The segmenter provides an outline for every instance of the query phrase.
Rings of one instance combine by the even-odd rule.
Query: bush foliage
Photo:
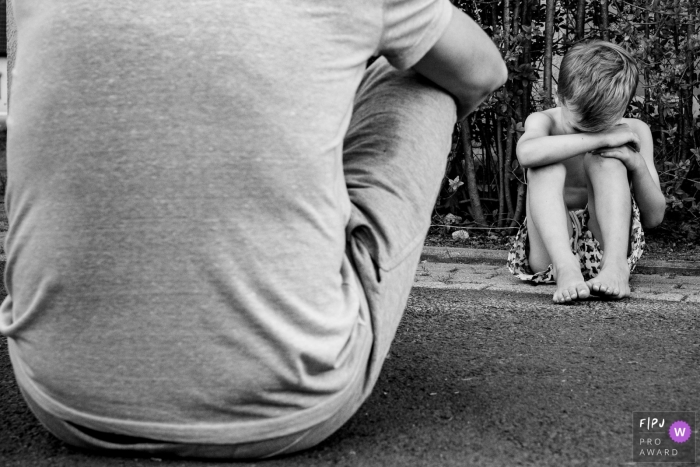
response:
[[[667,203],[666,225],[673,224],[674,230],[694,242],[700,228],[700,124],[698,120],[698,105],[700,54],[700,8],[694,0],[561,0],[453,0],[454,4],[477,21],[501,50],[509,70],[509,81],[463,123],[456,126],[444,183],[436,206],[434,224],[513,231],[523,219],[526,188],[523,171],[516,160],[515,149],[524,119],[533,112],[554,106],[552,95],[556,85],[557,67],[563,54],[575,43],[595,38],[606,39],[623,46],[635,56],[640,70],[640,87],[628,110],[628,116],[641,119],[650,126],[655,142],[655,161]]]

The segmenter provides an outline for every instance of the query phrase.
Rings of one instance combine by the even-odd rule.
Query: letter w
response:
[[[674,428],[675,436],[678,437],[684,437],[685,433],[685,428],[683,427],[681,428]]]

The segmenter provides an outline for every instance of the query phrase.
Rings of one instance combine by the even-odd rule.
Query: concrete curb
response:
[[[519,287],[516,285],[498,285],[461,283],[455,284],[447,284],[437,281],[423,281],[414,283],[413,288],[441,289],[452,290],[473,290],[519,294],[528,294],[541,295],[550,299],[554,290],[554,286],[543,285],[527,287]],[[664,301],[671,302],[700,303],[700,296],[674,293],[649,293],[633,291],[631,296],[627,300]],[[593,296],[585,300],[588,301],[605,301],[607,300]]]
[[[534,284],[522,281],[510,274],[504,264],[503,251],[491,251],[481,255],[476,251],[467,252],[460,258],[455,251],[444,251],[434,255],[426,255],[418,266],[413,287],[421,288],[457,290],[473,290],[514,294],[533,294],[551,297],[556,288],[554,284]],[[629,281],[632,300],[700,303],[700,274],[684,274],[677,274],[678,267],[670,274],[633,274]],[[446,260],[436,259],[438,255]],[[488,264],[483,261],[489,261],[495,264]],[[596,296],[588,300],[597,300]]]
[[[476,264],[505,265],[507,258],[508,250],[472,249],[466,248],[424,246],[421,258],[422,261],[447,263]],[[700,276],[700,262],[680,261],[668,261],[646,260],[642,257],[636,267],[634,273],[637,274],[670,274]]]

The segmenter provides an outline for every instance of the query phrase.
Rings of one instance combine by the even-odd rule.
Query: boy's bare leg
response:
[[[630,274],[627,261],[631,222],[631,198],[627,170],[622,162],[616,159],[589,154],[584,157],[584,165],[588,179],[589,195],[588,207],[590,214],[589,227],[603,249],[600,274],[587,282],[592,294],[618,299],[630,296],[629,279]]]
[[[567,170],[561,163],[546,166],[528,169],[528,195],[526,204],[528,224],[529,250],[528,260],[533,271],[542,271],[552,264],[557,287],[553,297],[554,303],[564,303],[589,297],[590,291],[581,274],[579,260],[571,251],[569,239],[572,233],[572,229],[564,199],[564,184]]]

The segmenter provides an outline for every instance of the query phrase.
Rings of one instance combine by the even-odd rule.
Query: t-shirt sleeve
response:
[[[399,69],[406,69],[412,66],[422,58],[435,44],[445,31],[455,10],[449,0],[384,0],[384,28],[378,52],[386,57],[393,66]]]

